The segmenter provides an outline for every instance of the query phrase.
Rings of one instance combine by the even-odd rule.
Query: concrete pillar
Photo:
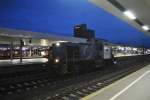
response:
[[[23,56],[22,53],[23,41],[24,40],[20,39],[20,62],[22,63]]]
[[[33,40],[29,39],[29,55],[31,58],[32,54],[32,41]]]
[[[13,42],[11,42],[10,47],[10,58],[12,62],[13,59]]]

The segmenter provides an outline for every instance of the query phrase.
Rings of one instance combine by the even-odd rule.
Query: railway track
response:
[[[130,74],[130,73],[134,72],[148,64],[141,64],[137,66],[136,67],[136,68],[131,67],[124,69],[122,69],[122,70],[118,72],[106,73],[108,75],[104,75],[101,77],[97,77],[92,80],[87,80],[89,81],[82,82],[78,84],[67,87],[64,88],[59,90],[52,95],[47,96],[45,99],[41,99],[44,100],[78,100],[85,96],[86,96],[106,86],[125,76]]]
[[[57,79],[53,77],[54,78],[45,77],[47,74],[39,76],[37,80],[37,78],[33,79],[32,78],[28,81],[15,82],[4,86],[0,86],[0,92],[1,98],[5,98],[3,100],[48,100],[77,100],[91,93],[104,87],[121,78],[143,67],[148,64],[149,64],[149,61],[148,60],[136,61],[138,60],[128,62],[128,64],[123,60],[116,66],[112,66],[105,68],[104,67],[100,69],[97,71],[92,72],[78,76],[74,77],[73,76],[69,76],[58,78]]]

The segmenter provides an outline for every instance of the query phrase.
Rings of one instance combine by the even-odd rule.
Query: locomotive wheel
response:
[[[75,76],[78,75],[79,75],[80,70],[79,69],[79,65],[73,65],[71,69],[71,74]]]
[[[114,61],[111,59],[109,60],[104,61],[105,66],[109,66],[107,67],[114,65]]]
[[[62,74],[64,75],[68,73],[68,67],[65,65],[63,65],[62,68]]]
[[[59,67],[56,71],[57,74],[60,75],[64,75],[68,73],[68,69],[66,65],[61,65],[63,66],[59,66]]]

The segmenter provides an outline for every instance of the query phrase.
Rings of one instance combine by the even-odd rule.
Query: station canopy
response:
[[[110,1],[116,1],[120,4],[125,8],[130,10],[134,12],[136,17],[142,22],[147,25],[150,25],[150,23],[149,18],[150,18],[149,14],[150,2],[147,0],[1,0],[0,7],[0,30],[1,28],[0,35],[4,35],[6,31],[10,36],[14,36],[18,35],[23,32],[24,36],[28,36],[27,32],[28,33],[32,34],[36,33],[40,33],[40,35],[30,35],[35,37],[37,36],[46,37],[52,35],[67,37],[69,38],[73,36],[73,28],[75,25],[82,24],[87,24],[88,27],[94,30],[95,30],[97,39],[98,38],[102,38],[107,40],[113,43],[123,44],[124,45],[135,46],[146,47],[150,48],[150,37],[149,32],[143,30],[140,25],[138,25],[135,21],[128,18],[123,14],[123,12],[113,5]],[[14,30],[14,29],[18,31],[8,31],[10,30]]]

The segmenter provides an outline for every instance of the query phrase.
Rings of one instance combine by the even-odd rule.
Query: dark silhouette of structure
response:
[[[91,29],[88,29],[86,24],[82,24],[74,26],[74,37],[84,38],[89,39],[95,38],[95,31]]]

